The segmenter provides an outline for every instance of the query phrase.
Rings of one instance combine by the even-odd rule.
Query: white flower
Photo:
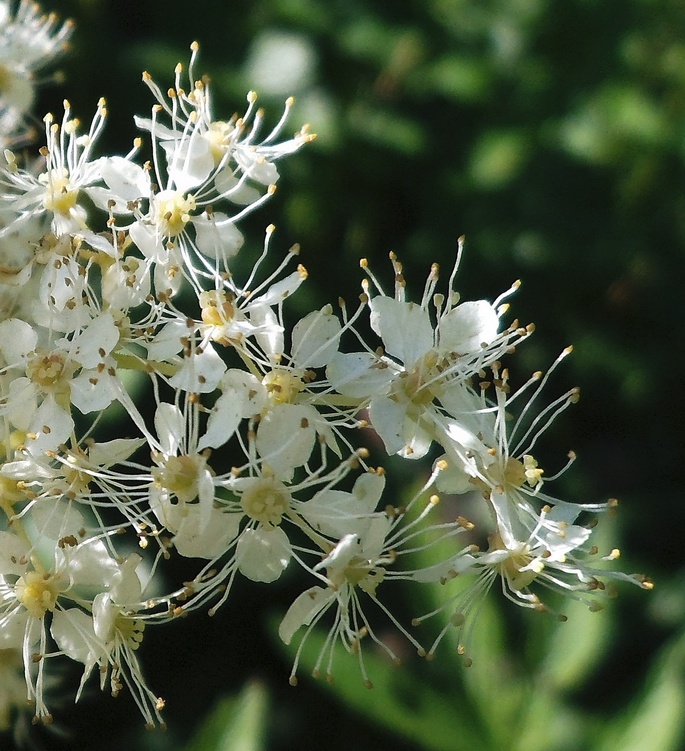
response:
[[[61,651],[73,660],[83,663],[85,667],[76,699],[80,696],[86,682],[94,667],[99,667],[100,686],[104,691],[108,676],[112,695],[116,696],[126,684],[148,725],[151,729],[157,722],[163,725],[160,714],[164,702],[150,691],[144,679],[135,653],[142,642],[145,625],[145,620],[136,613],[142,594],[141,584],[136,572],[141,559],[133,553],[119,565],[106,590],[93,597],[91,613],[75,607],[55,612],[51,628],[51,633]]]
[[[210,89],[207,79],[199,80],[194,76],[193,67],[200,46],[194,42],[188,72],[189,87],[187,91],[181,81],[182,65],[177,65],[175,83],[168,98],[146,73],[143,77],[158,103],[153,109],[152,119],[136,118],[138,126],[150,132],[156,144],[160,144],[164,153],[169,178],[175,189],[184,193],[211,189],[220,198],[227,198],[238,203],[249,203],[258,198],[259,193],[251,189],[250,183],[265,186],[273,185],[279,177],[274,161],[295,151],[312,139],[305,126],[291,139],[280,142],[276,141],[286,121],[292,102],[289,98],[279,124],[264,138],[258,141],[264,113],[255,107],[257,97],[252,91],[248,96],[248,109],[241,117],[235,116],[229,121],[216,120],[213,116]],[[162,124],[158,119],[161,112],[170,120],[169,126]],[[158,180],[160,185],[167,185],[166,181]]]
[[[22,140],[27,136],[24,132],[35,98],[37,83],[35,74],[51,63],[63,52],[73,27],[70,22],[60,24],[55,15],[44,14],[39,5],[31,0],[21,0],[13,13],[13,3],[4,0],[0,5],[0,146],[9,146],[12,139]]]
[[[142,193],[143,176],[126,167],[124,171],[118,167],[104,176],[109,188],[126,187],[127,199],[136,201],[135,220],[128,229],[131,237],[143,254],[156,264],[155,277],[159,292],[177,292],[171,269],[181,267],[186,277],[192,280],[199,295],[202,288],[201,278],[215,278],[217,269],[228,274],[230,260],[243,245],[243,237],[236,225],[237,221],[273,195],[278,173],[273,161],[296,150],[311,139],[305,128],[291,140],[279,144],[275,141],[284,123],[289,104],[280,123],[263,141],[256,141],[263,115],[254,109],[255,96],[250,94],[248,110],[242,118],[234,118],[228,122],[214,120],[211,110],[209,86],[206,80],[198,81],[193,77],[192,68],[199,47],[194,43],[189,71],[190,83],[189,94],[184,90],[180,80],[182,65],[177,66],[175,86],[167,98],[146,73],[144,79],[157,100],[151,119],[135,118],[138,126],[150,132],[153,140],[155,179],[159,191],[149,196]],[[220,210],[220,204],[228,201],[244,206],[233,214]],[[169,118],[170,124],[165,126],[159,120],[160,114]],[[148,207],[145,211],[140,199],[150,198]],[[141,195],[135,199],[130,198],[137,190]]]
[[[186,426],[186,415],[175,405],[160,402],[155,413],[155,425],[158,439],[153,441],[159,448],[152,454],[157,467],[152,471],[153,482],[150,486],[150,506],[160,522],[173,533],[179,529],[182,518],[189,512],[190,504],[197,504],[200,516],[200,532],[209,524],[215,494],[213,477],[205,455],[198,453],[187,433]]]
[[[591,534],[592,528],[574,524],[578,512],[568,506],[552,508],[544,507],[539,515],[522,508],[521,520],[525,519],[524,532],[519,539],[505,542],[497,531],[489,537],[489,548],[486,552],[472,551],[455,559],[450,567],[445,567],[445,580],[457,575],[463,578],[475,573],[477,579],[435,611],[414,620],[415,625],[446,608],[453,609],[453,614],[430,648],[428,655],[432,655],[447,632],[456,626],[459,633],[458,653],[467,655],[470,637],[482,599],[498,579],[504,596],[518,606],[542,612],[555,612],[540,598],[539,591],[554,591],[568,598],[584,602],[593,612],[602,609],[602,599],[612,595],[615,589],[607,583],[626,581],[646,589],[652,589],[652,583],[644,576],[613,571],[598,565],[595,561],[611,561],[619,556],[619,551],[615,549],[600,558],[596,547],[587,544]],[[559,620],[567,620],[563,614],[557,614]],[[471,658],[466,656],[466,664],[471,664]]]
[[[42,350],[38,346],[40,331],[21,319],[10,319],[0,322],[0,350],[7,364],[7,368],[0,371],[12,376],[3,411],[17,428],[36,433],[34,425],[38,419],[38,427],[73,424],[68,411],[70,402],[84,414],[105,409],[119,394],[115,362],[109,355],[119,342],[119,332],[110,313],[103,313],[94,318],[70,339],[63,338],[55,342],[53,350]],[[33,443],[33,451],[53,449],[68,436],[70,427],[65,435],[58,428],[60,436],[45,437],[40,444]]]
[[[433,267],[420,304],[405,301],[405,290],[400,265],[393,256],[397,282],[394,298],[385,296],[377,283],[380,294],[370,300],[371,326],[383,341],[383,351],[340,354],[333,358],[327,369],[328,380],[343,395],[368,399],[370,421],[386,446],[388,453],[416,459],[426,454],[433,440],[445,440],[441,401],[455,384],[460,387],[486,366],[501,357],[512,344],[526,336],[527,332],[514,325],[498,335],[499,316],[506,308],[498,307],[502,296],[492,304],[482,300],[457,304],[452,285],[456,268],[451,277],[447,297],[433,294],[438,280],[437,265]]]
[[[41,152],[45,159],[45,169],[36,177],[32,170],[18,168],[13,160],[8,168],[0,172],[0,184],[6,188],[0,195],[0,207],[3,212],[13,212],[17,221],[22,221],[28,216],[47,216],[51,218],[53,231],[58,235],[87,229],[86,210],[81,203],[81,190],[99,204],[103,199],[102,190],[93,193],[90,188],[102,180],[99,161],[91,157],[97,140],[104,126],[106,111],[104,100],[100,100],[88,133],[79,134],[79,121],[71,117],[70,103],[65,101],[61,126],[54,122],[53,116],[49,114],[44,118],[46,127],[46,145]],[[116,196],[109,194],[113,201]]]
[[[124,471],[131,455],[146,442],[142,439],[115,439],[107,442],[86,441],[84,446],[70,449],[65,444],[46,452],[17,452],[14,460],[5,462],[0,470],[4,496],[16,514],[25,512],[29,503],[32,523],[40,533],[52,540],[56,540],[75,535],[85,527],[85,514],[93,524],[92,511],[98,521],[99,533],[106,535],[130,525],[145,539],[144,535],[152,526],[152,514],[134,501],[147,496],[147,484],[150,480],[149,473],[143,477],[130,470]],[[102,507],[119,510],[120,516],[110,529],[97,515]]]
[[[34,543],[29,546],[26,530],[32,530],[25,514],[17,525],[22,528],[22,537],[9,532],[0,532],[0,645],[4,649],[21,649],[26,661],[29,655],[39,655],[37,672],[35,676],[26,666],[25,673],[27,697],[35,701],[35,717],[49,722],[50,716],[43,697],[44,676],[47,652],[48,613],[53,614],[53,626],[57,612],[66,610],[65,606],[74,602],[83,604],[112,586],[120,569],[101,540],[93,539],[78,541],[78,530],[58,541],[49,537],[47,533],[52,528],[49,524],[36,531]]]
[[[371,687],[362,656],[361,640],[367,636],[397,662],[397,657],[390,646],[375,633],[364,607],[364,598],[370,599],[421,654],[426,654],[419,643],[398,621],[378,597],[377,590],[384,581],[404,579],[422,581],[422,570],[402,570],[400,563],[403,557],[418,548],[417,536],[422,522],[439,501],[433,495],[418,516],[412,518],[411,509],[434,480],[434,475],[403,510],[389,508],[384,512],[374,511],[384,486],[384,473],[370,473],[358,478],[351,495],[326,489],[306,505],[302,515],[317,529],[338,540],[312,569],[322,582],[302,592],[290,606],[279,626],[279,636],[288,645],[299,628],[307,627],[296,654],[290,677],[291,684],[296,684],[296,674],[302,648],[310,632],[329,609],[335,608],[334,620],[314,667],[314,676],[318,675],[327,654],[327,672],[330,680],[334,647],[339,639],[347,651],[356,654],[364,683]],[[441,532],[443,541],[461,533],[464,528],[458,523],[439,523],[424,529]]]

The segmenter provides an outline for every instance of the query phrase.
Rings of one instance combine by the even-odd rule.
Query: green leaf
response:
[[[476,186],[483,189],[498,189],[503,187],[513,180],[519,173],[523,167],[530,151],[530,139],[525,133],[519,130],[499,130],[491,129],[482,134],[474,146],[469,159],[469,173],[471,178]]]
[[[416,79],[416,83],[452,100],[472,102],[485,100],[491,94],[492,76],[487,65],[483,60],[451,54],[441,58],[421,72],[421,77]]]
[[[246,685],[238,697],[226,697],[218,702],[195,737],[187,747],[185,751],[265,751],[265,734],[268,704],[267,690],[259,683],[253,682]]]
[[[426,145],[426,135],[424,130],[417,120],[405,117],[394,111],[377,107],[360,105],[351,109],[348,122],[351,130],[357,135],[371,142],[407,155],[415,155],[422,152]]]
[[[548,638],[546,653],[541,669],[541,676],[547,690],[566,691],[579,686],[586,680],[604,652],[615,630],[609,602],[604,610],[597,612],[591,612],[585,603],[569,600],[564,606],[564,613],[569,620],[564,623],[558,623],[552,634]]]
[[[511,731],[521,714],[521,708],[529,688],[523,679],[515,655],[505,637],[505,623],[502,611],[497,602],[498,590],[496,585],[492,591],[487,593],[476,614],[472,638],[466,637],[468,654],[474,662],[469,668],[459,665],[463,672],[463,680],[466,692],[484,727],[488,729],[488,735],[491,739],[490,747],[499,751],[508,747],[511,742]]]
[[[683,748],[683,734],[685,730],[685,635],[681,635],[675,643],[666,647],[655,661],[649,675],[646,688],[642,695],[621,717],[610,726],[603,742],[597,746],[597,751],[646,751],[678,751]]]
[[[458,667],[455,663],[455,691],[447,693],[434,683],[429,676],[423,679],[425,664],[394,666],[384,656],[372,653],[372,643],[364,644],[363,661],[374,688],[366,688],[363,683],[357,658],[348,654],[338,645],[333,672],[335,678],[324,685],[352,710],[417,744],[427,751],[471,751],[475,748],[484,749],[482,730],[475,725],[473,715],[465,705],[463,694],[458,693]],[[312,670],[325,644],[327,633],[321,629],[315,629],[308,636],[300,657],[300,664],[303,670]]]

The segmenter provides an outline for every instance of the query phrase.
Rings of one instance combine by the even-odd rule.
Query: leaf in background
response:
[[[425,680],[420,673],[424,673],[408,663],[398,667],[391,664],[385,656],[374,654],[372,644],[369,639],[363,651],[364,664],[374,686],[368,690],[363,684],[356,656],[347,654],[338,644],[334,662],[334,678],[332,682],[320,684],[334,693],[341,702],[368,719],[414,742],[427,751],[486,751],[482,730],[473,724],[474,717],[460,693],[449,694],[437,687],[435,681]],[[313,669],[327,636],[323,629],[315,629],[309,635],[301,653],[300,664],[302,674]]]
[[[489,129],[480,136],[474,146],[469,158],[469,174],[475,186],[481,189],[501,189],[516,178],[525,165],[531,146],[529,136],[520,130],[514,129]]]
[[[664,648],[652,665],[643,694],[619,718],[609,725],[603,740],[596,747],[596,751],[681,751],[685,722],[685,634],[681,634],[677,640]]]
[[[492,81],[492,76],[487,64],[481,59],[458,55],[451,52],[437,60],[421,72],[421,77],[417,77],[415,82],[417,86],[422,85],[446,98],[458,101],[473,102],[486,100],[491,93]]]
[[[582,602],[570,600],[564,604],[563,612],[569,619],[564,623],[558,623],[553,632],[546,640],[546,652],[540,668],[540,676],[548,691],[567,691],[577,687],[590,677],[591,672],[606,651],[610,640],[614,633],[614,622],[611,617],[611,602],[607,602],[603,611],[593,612]]]
[[[268,697],[266,688],[257,682],[248,683],[237,697],[228,697],[220,700],[192,741],[186,746],[186,751],[264,751],[266,747],[265,741],[266,717],[268,706]]]

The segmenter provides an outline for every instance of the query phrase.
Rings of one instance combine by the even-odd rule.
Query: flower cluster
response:
[[[533,331],[507,319],[510,290],[495,301],[461,301],[454,287],[462,245],[446,286],[433,266],[419,302],[409,301],[401,265],[392,254],[394,289],[388,294],[363,260],[365,275],[359,306],[327,305],[287,326],[284,305],[308,277],[294,247],[273,263],[273,226],[267,227],[261,249],[241,279],[233,258],[253,252],[245,244],[240,221],[267,201],[277,188],[279,161],[313,140],[306,126],[284,138],[290,100],[275,128],[266,134],[255,93],[248,94],[245,112],[222,121],[214,115],[209,82],[193,73],[198,46],[193,43],[189,69],[177,66],[172,86],[163,91],[147,73],[142,76],[154,99],[151,115],[134,119],[142,133],[126,156],[99,156],[97,143],[108,113],[101,100],[89,126],[76,120],[67,101],[60,117],[45,116],[45,142],[36,157],[22,159],[6,148],[0,169],[0,412],[2,431],[0,474],[0,655],[4,672],[0,722],[24,695],[38,720],[51,721],[45,689],[54,659],[70,658],[84,666],[80,692],[92,674],[115,695],[129,689],[149,726],[158,723],[164,702],[147,685],[136,653],[147,628],[203,607],[213,612],[229,599],[235,577],[274,584],[288,567],[301,570],[304,589],[284,614],[278,632],[285,643],[327,621],[331,624],[315,672],[330,672],[337,643],[357,656],[364,682],[370,683],[360,648],[365,637],[396,657],[374,630],[368,603],[385,615],[421,654],[433,653],[444,631],[428,651],[384,602],[390,580],[409,586],[436,586],[456,575],[474,574],[469,596],[444,597],[457,630],[472,621],[476,593],[500,579],[505,596],[526,608],[546,609],[541,594],[547,588],[598,606],[608,578],[650,586],[643,577],[609,572],[592,560],[603,557],[590,543],[592,519],[613,504],[572,505],[552,497],[533,452],[547,425],[578,397],[575,389],[542,408],[536,404],[549,375],[536,374],[523,387],[512,390],[503,362]],[[28,104],[30,73],[61,49],[68,30],[23,1],[14,16],[2,2],[2,119],[6,144]],[[430,456],[434,462],[424,485],[409,501],[387,501],[386,473],[359,444],[376,434],[376,452],[415,461]],[[488,548],[478,548],[472,522],[440,513],[439,494],[475,493],[489,513]],[[162,591],[158,573],[170,556],[188,559],[191,574],[172,591]],[[435,544],[431,565],[417,564],[417,552]],[[299,651],[290,678],[296,683]]]
[[[0,143],[3,148],[15,142],[25,141],[29,135],[27,127],[35,100],[36,86],[35,74],[50,64],[64,51],[73,26],[69,22],[61,24],[54,15],[45,15],[33,0],[20,0],[17,8],[13,11],[11,2],[4,0],[0,4]]]

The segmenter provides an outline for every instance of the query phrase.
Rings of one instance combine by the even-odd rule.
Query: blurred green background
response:
[[[65,83],[42,91],[42,109],[59,112],[65,95],[84,121],[90,117],[99,96],[107,96],[110,117],[102,148],[124,154],[137,133],[131,116],[147,114],[152,102],[139,74],[146,68],[165,89],[194,38],[202,44],[198,70],[212,77],[217,117],[243,109],[246,90],[255,89],[275,124],[286,95],[298,98],[288,131],[310,121],[319,139],[281,165],[281,184],[273,202],[250,220],[256,250],[264,225],[275,222],[279,248],[299,241],[311,283],[293,302],[301,314],[341,295],[352,301],[359,292],[359,259],[367,256],[379,277],[390,280],[389,250],[402,258],[411,290],[420,291],[432,260],[451,269],[458,235],[467,235],[467,250],[457,286],[467,299],[493,298],[520,277],[524,284],[511,302],[518,319],[537,323],[536,335],[516,355],[518,374],[546,367],[569,342],[576,350],[555,378],[556,389],[580,384],[583,399],[551,429],[545,451],[559,465],[570,448],[580,457],[560,488],[567,499],[589,502],[618,496],[621,512],[607,533],[622,549],[621,568],[651,575],[657,586],[651,594],[625,587],[610,610],[591,616],[581,610],[566,624],[490,606],[479,621],[475,666],[465,671],[448,649],[429,665],[410,659],[399,671],[380,664],[371,693],[362,687],[355,667],[347,678],[342,658],[333,688],[303,678],[296,689],[286,685],[291,657],[276,644],[274,622],[299,590],[295,580],[276,591],[238,586],[231,602],[213,620],[202,614],[148,634],[141,654],[151,686],[167,699],[168,732],[144,733],[132,702],[87,693],[78,708],[54,707],[65,734],[38,734],[38,744],[57,749],[207,751],[426,750],[545,751],[678,751],[685,747],[683,538],[685,515],[683,494],[685,390],[682,386],[685,246],[685,6],[677,0],[202,0],[186,3],[167,0],[46,0],[44,6],[76,21],[71,54],[62,61]],[[66,684],[76,686],[78,676],[65,673]]]

